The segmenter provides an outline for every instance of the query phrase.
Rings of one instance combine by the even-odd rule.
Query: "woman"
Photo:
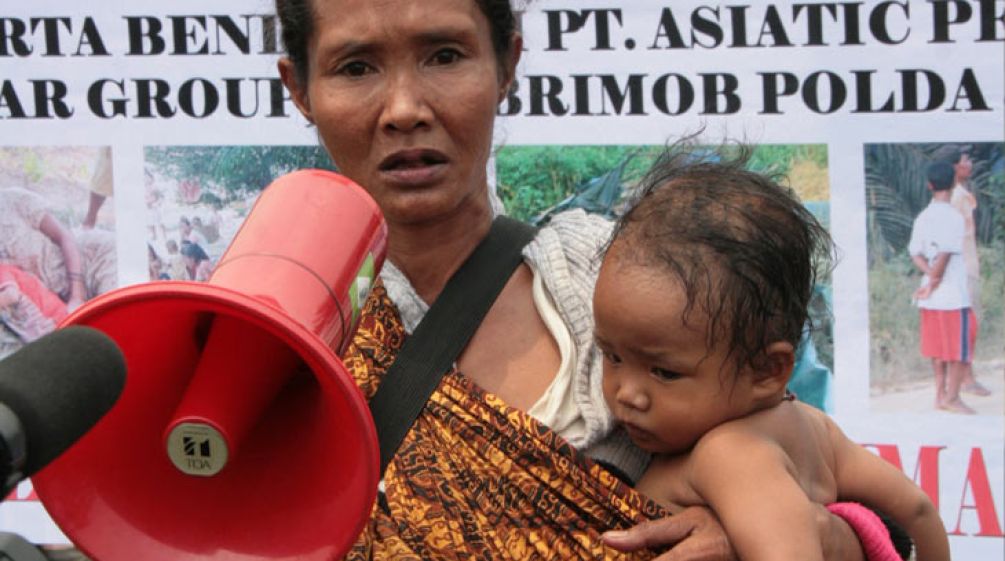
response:
[[[720,526],[704,508],[687,509],[670,517],[584,455],[634,479],[646,461],[621,433],[610,434],[611,420],[602,405],[599,361],[592,347],[592,319],[589,304],[596,272],[591,262],[609,230],[607,223],[579,212],[557,218],[524,249],[524,263],[517,268],[456,363],[433,393],[385,473],[383,496],[349,558],[444,558],[610,557],[617,553],[604,545],[600,532],[611,527],[634,528],[607,541],[625,550],[676,544],[666,559],[731,559],[732,555]],[[301,113],[317,127],[319,137],[341,172],[364,187],[381,207],[389,226],[388,260],[382,273],[384,285],[372,290],[357,339],[346,360],[367,396],[371,397],[407,333],[413,330],[449,279],[488,232],[493,218],[486,175],[496,109],[511,85],[522,45],[508,0],[276,0],[288,57],[279,62],[280,74]],[[848,527],[821,514],[821,524],[837,560],[862,555]]]

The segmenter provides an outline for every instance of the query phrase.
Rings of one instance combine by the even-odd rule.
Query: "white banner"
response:
[[[533,2],[520,18],[525,40],[516,88],[499,108],[495,176],[504,205],[521,219],[537,217],[594,179],[618,169],[618,181],[628,190],[658,146],[699,128],[712,144],[731,136],[757,145],[763,166],[785,172],[806,203],[828,224],[841,256],[829,280],[818,288],[826,331],[812,339],[827,380],[820,399],[850,436],[904,470],[938,504],[956,560],[1003,560],[1005,496],[1005,170],[1005,0],[900,0],[853,2],[747,2],[547,0]],[[0,19],[0,224],[5,236],[25,230],[24,243],[0,240],[0,268],[9,265],[31,276],[20,285],[46,316],[30,326],[6,320],[0,348],[4,356],[62,317],[74,297],[60,255],[52,255],[36,224],[46,214],[77,241],[87,272],[87,299],[115,287],[161,278],[203,279],[269,178],[296,167],[327,165],[314,131],[298,113],[278,79],[277,23],[271,2],[252,0],[154,2],[94,3],[39,0],[6,3]],[[909,296],[921,278],[912,271],[905,247],[912,220],[928,201],[921,173],[928,162],[953,148],[967,153],[974,166],[967,188],[977,206],[972,215],[980,272],[975,306],[980,322],[972,363],[975,378],[990,394],[963,393],[975,416],[936,409],[932,368],[918,352],[917,312]],[[0,507],[0,527],[36,542],[65,542],[26,481]],[[181,240],[197,240],[206,257],[187,263],[177,251]]]

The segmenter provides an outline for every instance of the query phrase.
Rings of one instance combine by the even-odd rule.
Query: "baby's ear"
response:
[[[755,395],[761,399],[783,394],[793,372],[795,360],[795,350],[791,343],[784,341],[778,341],[768,345],[764,353],[760,367],[756,373],[754,384]]]

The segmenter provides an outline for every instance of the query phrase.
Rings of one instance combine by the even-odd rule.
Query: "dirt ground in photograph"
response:
[[[884,388],[871,387],[870,408],[876,412],[901,412],[924,413],[934,411],[935,388],[931,378],[924,381],[909,382]],[[995,360],[977,361],[973,363],[975,378],[992,392],[990,396],[978,396],[966,393],[962,394],[963,400],[981,415],[1005,415],[1005,358]],[[950,415],[955,414],[941,411],[939,413]]]

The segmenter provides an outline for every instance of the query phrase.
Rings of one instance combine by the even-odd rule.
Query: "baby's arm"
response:
[[[693,487],[719,517],[731,543],[742,561],[777,559],[809,561],[824,560],[815,515],[817,510],[793,475],[794,468],[785,452],[775,443],[748,433],[713,431],[704,437],[691,453],[691,470],[688,475]]]
[[[946,561],[950,559],[948,540],[943,524],[935,507],[921,489],[915,485],[900,471],[887,462],[847,439],[832,422],[829,427],[832,432],[835,445],[836,464],[835,469],[839,499],[859,501],[889,516],[909,534],[915,545],[917,561]]]

